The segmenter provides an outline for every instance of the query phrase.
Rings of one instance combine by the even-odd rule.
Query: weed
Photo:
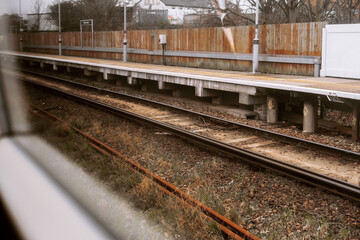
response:
[[[348,239],[349,235],[350,235],[350,231],[347,229],[342,229],[340,233],[341,239]]]
[[[76,118],[71,122],[71,126],[72,125],[79,129],[84,130],[88,128],[92,125],[89,119],[80,118]]]
[[[218,233],[216,234],[221,234],[221,230],[219,226],[215,221],[212,220],[208,222],[208,226],[211,232]]]

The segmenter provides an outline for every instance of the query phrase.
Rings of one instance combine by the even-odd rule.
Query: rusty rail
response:
[[[142,174],[146,177],[150,179],[157,184],[164,193],[175,196],[180,199],[184,202],[193,207],[200,209],[203,214],[204,214],[208,220],[212,219],[217,223],[222,232],[226,234],[229,237],[236,240],[247,239],[260,240],[258,238],[238,225],[213,210],[207,206],[203,204],[194,198],[188,195],[182,191],[172,184],[164,180],[144,167],[125,156],[120,153],[114,149],[91,136],[85,132],[67,123],[63,120],[34,105],[31,104],[31,107],[37,111],[53,120],[64,123],[71,127],[75,132],[84,137],[89,141],[89,145],[98,151],[108,156],[114,156],[122,159],[134,170]]]

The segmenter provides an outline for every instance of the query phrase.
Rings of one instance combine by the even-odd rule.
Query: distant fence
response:
[[[229,27],[234,43],[234,53],[223,28],[219,27],[213,28],[180,29],[162,30],[133,30],[127,32],[128,50],[128,61],[145,63],[162,64],[161,46],[158,42],[159,34],[167,34],[167,42],[166,63],[170,65],[244,71],[251,71],[252,67],[251,58],[254,35],[254,26]],[[314,75],[313,57],[321,57],[322,29],[327,24],[321,21],[316,23],[278,24],[274,25],[259,25],[260,53],[260,63],[259,68],[260,72],[306,75]],[[94,49],[91,48],[91,32],[83,32],[83,48],[80,48],[80,32],[66,32],[62,34],[63,54],[67,55],[111,59],[122,60],[123,31],[114,31],[110,32],[94,32]],[[58,54],[57,48],[58,44],[58,33],[24,33],[24,44],[27,51],[52,54]]]

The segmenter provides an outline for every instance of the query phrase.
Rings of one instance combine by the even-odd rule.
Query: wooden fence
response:
[[[128,49],[139,49],[151,51],[157,51],[161,50],[161,46],[158,42],[158,38],[159,34],[166,34],[167,38],[167,51],[208,52],[235,54],[252,54],[254,34],[254,26],[239,26],[237,27],[230,27],[230,30],[226,30],[220,27],[214,28],[181,29],[163,30],[135,30],[127,32]],[[308,23],[263,25],[259,26],[260,54],[275,55],[298,56],[321,56],[322,30],[326,23],[319,22],[317,23]],[[192,57],[178,57],[167,57],[166,61],[168,65],[195,67],[229,70],[250,71],[252,66],[251,61]],[[30,51],[53,54],[59,53],[56,49],[39,48],[35,46],[58,46],[58,33],[47,33],[24,33],[24,46],[32,46],[26,50]],[[262,72],[305,75],[313,75],[314,67],[309,64],[280,63],[260,62],[259,70]],[[110,32],[94,32],[94,47],[99,48],[122,48],[123,36],[123,31],[114,31]],[[63,50],[63,54],[77,56],[100,58],[122,60],[122,53],[110,52],[103,52],[68,50]],[[146,63],[161,64],[162,60],[161,56],[150,55],[145,53],[141,54],[130,54],[128,56],[128,61]],[[63,46],[80,47],[80,32],[67,32],[62,34],[62,38]],[[91,33],[86,31],[83,35],[83,47],[91,47]],[[225,31],[231,32],[232,38],[234,42],[234,53]]]

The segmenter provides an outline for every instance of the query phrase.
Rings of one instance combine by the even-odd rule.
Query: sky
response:
[[[18,14],[19,12],[19,0],[0,0],[0,15],[5,14],[3,13],[14,14]],[[36,0],[20,0],[21,2],[21,8],[24,18],[27,13],[32,13],[34,12],[33,8],[34,4],[32,3]],[[54,2],[57,2],[57,0],[42,0],[44,5],[45,6],[46,6]]]

